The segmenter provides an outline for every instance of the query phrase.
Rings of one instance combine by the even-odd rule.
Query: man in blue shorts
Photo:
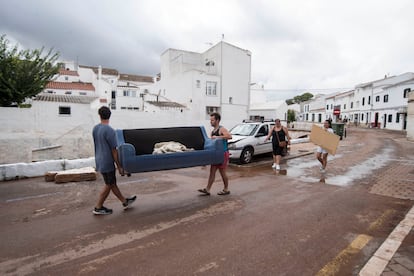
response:
[[[111,115],[110,109],[103,105],[98,111],[101,122],[94,127],[92,133],[94,142],[95,156],[96,170],[102,174],[105,184],[105,185],[100,194],[97,204],[93,211],[94,214],[101,215],[112,214],[112,209],[105,208],[103,205],[111,190],[122,203],[125,210],[136,200],[136,196],[125,198],[122,194],[117,185],[115,171],[116,169],[114,163],[115,163],[120,175],[124,175],[124,171],[120,164],[118,157],[118,152],[116,148],[117,145],[116,140],[116,134],[113,128],[109,126],[109,119]]]

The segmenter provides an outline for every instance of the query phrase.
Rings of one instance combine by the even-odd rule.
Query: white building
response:
[[[409,72],[397,76],[387,77],[387,76],[383,79],[357,85],[355,89],[354,100],[355,107],[352,112],[353,114],[353,121],[357,124],[362,124],[366,126],[371,126],[399,130],[405,129],[406,125],[404,122],[406,121],[407,111],[406,111],[408,92],[414,88],[413,82],[414,78],[414,73]]]
[[[414,141],[414,91],[408,93],[408,98],[407,117],[407,139],[413,141]]]
[[[375,91],[373,95],[373,110],[371,118],[371,124],[377,125],[380,124],[384,128],[396,130],[407,130],[407,117],[408,95],[411,90],[414,90],[414,76],[407,80],[385,86]]]
[[[229,127],[247,118],[249,106],[251,63],[251,55],[250,51],[242,49],[228,43],[222,41],[203,53],[198,53],[173,49],[166,50],[161,56],[161,79],[151,89],[153,93],[167,98],[188,108],[192,118],[208,120],[211,112],[218,112],[222,114],[222,123]]]
[[[353,106],[354,90],[338,93],[326,97],[325,100],[326,109],[325,114],[325,120],[330,119],[334,122],[339,122],[352,120],[352,112]]]
[[[299,117],[301,121],[314,122],[320,123],[324,121],[322,120],[328,119],[326,118],[325,107],[325,100],[326,96],[324,95],[319,94],[314,96],[314,98],[308,101],[302,103],[303,107],[303,113],[299,114]]]
[[[265,119],[272,120],[278,119],[282,120],[287,121],[287,113],[288,107],[285,101],[274,101],[270,102],[256,103],[251,105],[249,111],[249,119],[252,120],[267,120]]]

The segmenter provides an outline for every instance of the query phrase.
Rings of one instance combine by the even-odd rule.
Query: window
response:
[[[380,96],[376,96],[376,102],[379,102],[380,100]]]
[[[217,83],[216,82],[212,82],[208,81],[206,83],[206,95],[211,96],[216,96],[216,87]]]
[[[200,88],[201,84],[201,81],[200,80],[196,80],[196,87],[199,88]]]
[[[88,94],[85,92],[79,92],[79,96],[80,95],[86,96]]]
[[[65,91],[65,95],[71,95],[73,93],[70,91]]]
[[[220,112],[219,109],[219,107],[207,106],[206,109],[206,114],[209,115],[214,112]]]
[[[368,105],[372,104],[371,103],[371,96],[369,96],[368,99]]]
[[[396,113],[396,123],[399,123],[400,119],[400,114],[398,113]]]
[[[353,106],[353,102],[350,103],[350,107],[352,110]]]
[[[329,105],[326,105],[326,110],[329,110]]]
[[[333,109],[333,104],[332,105],[331,103],[330,108]]]
[[[364,119],[364,115],[365,114],[361,113],[361,121],[365,120]]]
[[[388,95],[384,95],[384,102],[388,102]]]
[[[389,114],[388,117],[388,122],[391,123],[392,121],[392,114]]]
[[[363,97],[362,100],[362,106],[366,105],[365,104],[365,97]]]
[[[136,97],[136,91],[128,90],[124,90],[123,92],[123,96],[128,97]]]
[[[59,115],[70,115],[71,113],[71,107],[65,106],[59,106]]]
[[[408,93],[411,92],[411,88],[406,88],[408,89],[404,89],[403,96],[403,98],[407,98],[408,97]]]
[[[267,125],[263,125],[259,130],[257,134],[258,138],[260,136],[266,136],[268,133]]]
[[[65,80],[68,81],[69,77],[68,79],[68,76],[65,76]]]
[[[47,90],[47,93],[52,94],[54,94],[53,90]]]
[[[344,104],[343,107],[344,111],[346,108],[346,104]]]
[[[229,97],[229,104],[232,104],[233,103],[232,98],[233,97]]]

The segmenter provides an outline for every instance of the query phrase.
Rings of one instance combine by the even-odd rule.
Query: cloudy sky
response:
[[[160,54],[169,48],[203,52],[221,40],[224,33],[224,41],[252,52],[252,82],[263,84],[266,89],[277,91],[297,91],[304,89],[311,91],[351,88],[360,83],[382,78],[386,75],[395,75],[414,71],[414,1],[410,0],[341,0],[206,0],[70,0],[0,0],[0,34],[5,34],[8,40],[25,48],[54,48],[64,60],[78,60],[80,64],[108,67],[126,73],[155,76],[160,70]]]

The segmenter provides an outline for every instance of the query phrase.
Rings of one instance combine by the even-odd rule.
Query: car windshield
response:
[[[257,124],[239,124],[232,128],[230,131],[231,134],[234,135],[250,136],[254,134],[258,126]]]

